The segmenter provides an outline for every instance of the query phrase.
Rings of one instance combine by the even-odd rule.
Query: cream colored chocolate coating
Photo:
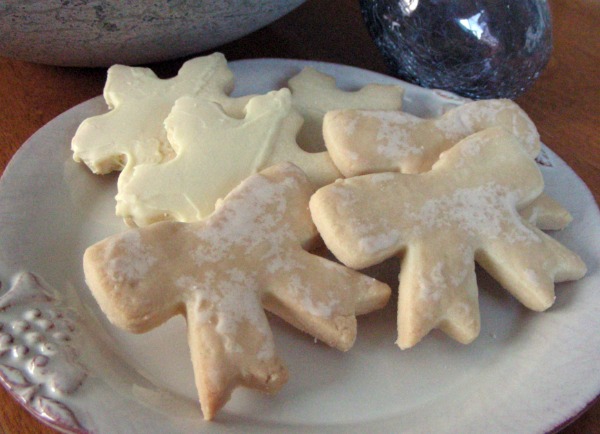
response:
[[[164,161],[173,154],[167,139],[163,123],[176,100],[183,96],[200,96],[220,104],[233,116],[239,116],[249,97],[234,99],[227,96],[233,90],[234,78],[223,55],[218,53],[207,56],[195,58],[184,63],[177,76],[169,79],[160,79],[148,68],[115,65],[109,68],[107,80],[104,90],[104,97],[109,109],[107,113],[89,118],[82,122],[72,140],[73,158],[77,161],[83,161],[94,173],[102,174],[117,170],[129,169],[137,164]]]
[[[578,256],[524,220],[517,211],[540,195],[543,189],[543,180],[538,167],[516,138],[501,128],[493,128],[471,135],[443,153],[430,171],[419,175],[387,172],[360,176],[338,181],[317,191],[310,200],[310,209],[315,223],[326,244],[338,259],[352,268],[360,269],[380,262],[394,255],[402,255],[399,292],[398,321],[398,345],[402,348],[412,347],[433,328],[440,328],[460,342],[468,343],[478,335],[480,325],[474,264],[475,260],[521,302],[533,310],[545,310],[554,303],[554,282],[581,278],[586,272],[585,265]]]
[[[307,67],[289,80],[288,85],[292,92],[294,106],[304,118],[305,122],[298,136],[298,141],[303,148],[312,152],[317,152],[325,150],[322,132],[323,116],[329,111],[339,109],[361,109],[400,110],[402,106],[403,88],[396,85],[369,84],[356,91],[345,91],[337,88],[334,78],[318,71],[313,68]]]
[[[315,186],[326,185],[341,176],[326,152],[308,153],[300,149],[294,140],[302,120],[292,108],[290,92],[287,88],[251,98],[246,106],[244,116],[239,119],[228,116],[219,105],[202,98],[183,97],[178,100],[164,123],[175,156],[168,161],[159,164],[153,163],[136,165],[126,182],[120,183],[117,198],[117,214],[141,226],[162,220],[189,222],[200,220],[211,214],[217,201],[225,196],[248,176],[278,162],[292,162],[304,170]]]
[[[287,372],[277,356],[272,336],[263,307],[327,344],[345,351],[353,345],[356,334],[356,314],[365,313],[385,306],[391,289],[386,285],[343,266],[306,252],[319,236],[309,216],[308,201],[314,189],[302,171],[290,163],[271,167],[246,179],[225,198],[209,218],[196,223],[162,222],[113,236],[87,249],[84,256],[84,268],[87,283],[103,311],[115,325],[137,333],[145,332],[161,324],[174,315],[183,314],[187,318],[189,344],[200,401],[205,419],[212,419],[229,398],[232,390],[241,385],[268,392],[276,392],[287,379]]]

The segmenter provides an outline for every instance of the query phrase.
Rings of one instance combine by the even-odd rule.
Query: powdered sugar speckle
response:
[[[400,241],[400,231],[393,229],[388,231],[384,231],[377,233],[371,233],[360,238],[358,245],[359,250],[369,255],[372,255],[384,251],[393,247]]]
[[[516,209],[516,205],[518,198],[517,194],[500,185],[490,182],[481,186],[457,189],[452,194],[428,200],[418,211],[413,211],[410,215],[411,220],[418,223],[428,229],[435,229],[456,227],[467,235],[475,237],[482,236],[489,238],[501,238],[511,243],[522,242],[540,242],[539,237],[533,232],[524,226]]]
[[[157,258],[151,255],[149,250],[143,245],[140,234],[132,231],[126,233],[114,243],[110,244],[106,251],[107,265],[107,273],[114,281],[119,282],[126,280],[138,280],[143,279],[146,274],[156,262]],[[115,255],[112,253],[118,250],[124,251],[124,254]]]

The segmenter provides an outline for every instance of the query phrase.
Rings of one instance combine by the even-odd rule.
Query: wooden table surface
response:
[[[534,86],[517,100],[536,123],[543,141],[574,169],[592,191],[597,203],[600,196],[600,11],[600,0],[556,0],[551,2],[554,24],[554,51],[550,63]],[[312,0],[271,25],[237,41],[215,49],[224,53],[229,60],[263,57],[297,58],[335,62],[388,73],[362,22],[357,1],[351,0],[322,1]],[[102,93],[106,69],[65,68],[33,64],[0,57],[0,166],[3,171],[12,156],[29,136],[56,116],[77,104]],[[49,433],[55,432],[35,420],[0,387],[0,432],[8,434]],[[562,428],[562,433],[600,433],[600,403],[597,399],[574,423]],[[183,59],[152,65],[161,77],[175,74]]]

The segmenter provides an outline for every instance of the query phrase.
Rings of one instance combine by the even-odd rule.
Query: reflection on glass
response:
[[[403,15],[408,16],[409,16],[415,11],[418,6],[419,2],[419,0],[398,0],[398,4],[402,11]]]
[[[484,31],[482,27],[479,22],[482,13],[480,12],[468,18],[459,19],[458,21],[461,26],[467,31],[473,34],[477,39],[481,39],[481,37]]]
[[[464,18],[458,19],[459,25],[466,31],[471,34],[477,39],[491,46],[494,46],[498,44],[498,40],[492,35],[489,29],[483,12],[481,11],[476,14],[468,18]]]
[[[449,90],[471,98],[513,98],[522,93],[537,77],[549,59],[552,47],[550,13],[547,0],[360,0],[362,14],[369,31],[390,69],[399,77],[426,87]]]

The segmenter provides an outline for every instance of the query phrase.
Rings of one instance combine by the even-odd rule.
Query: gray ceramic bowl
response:
[[[305,0],[173,0],[149,1],[115,0],[0,0],[0,55],[40,63],[67,66],[107,66],[118,63],[131,65],[166,60],[210,49],[243,36],[268,24],[300,5]]]

